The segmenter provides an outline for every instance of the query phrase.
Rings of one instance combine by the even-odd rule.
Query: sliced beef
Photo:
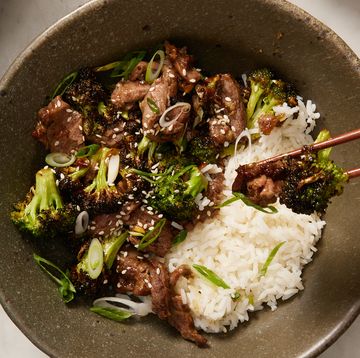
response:
[[[130,215],[129,219],[124,221],[125,225],[129,225],[130,231],[139,231],[148,232],[149,229],[153,228],[160,219],[158,215],[150,213],[146,208],[142,207],[136,210]],[[172,245],[172,240],[175,235],[175,228],[174,230],[167,220],[158,238],[154,242],[144,249],[144,251],[153,253],[160,257],[164,257],[169,251]],[[139,237],[131,236],[129,239],[132,244],[137,245],[140,241]]]
[[[150,275],[151,288],[152,304],[152,309],[155,314],[157,314],[160,319],[164,320],[168,318],[171,314],[170,309],[170,296],[169,275],[168,271],[165,265],[156,260],[152,260],[151,264]]]
[[[167,57],[170,61],[174,67],[180,77],[184,80],[189,83],[194,84],[200,80],[201,76],[199,72],[192,66],[193,60],[192,56],[188,55],[186,47],[179,49],[173,45],[168,42],[165,42],[165,50]]]
[[[124,110],[128,110],[132,108],[135,103],[142,100],[149,91],[150,85],[143,81],[121,81],[117,83],[115,88],[111,95],[111,101],[113,105],[120,109]]]
[[[222,74],[217,82],[214,97],[214,113],[216,108],[218,108],[218,112],[209,122],[209,129],[210,135],[215,142],[220,145],[224,144],[226,142],[231,143],[235,141],[235,140],[245,128],[246,124],[246,113],[244,104],[241,97],[240,87],[236,80],[229,74]]]
[[[269,178],[264,175],[262,175],[246,183],[247,188],[246,193],[250,200],[257,204],[261,206],[266,206],[269,204],[276,202],[277,199],[281,192],[283,183],[280,181],[274,181],[273,179]]]
[[[143,81],[145,78],[146,71],[148,63],[145,61],[140,61],[130,74],[129,79],[130,81],[134,81],[138,80]]]
[[[189,107],[178,107],[167,113],[166,120],[168,121],[175,120],[170,126],[164,127],[160,127],[159,120],[164,111],[170,106],[171,99],[176,97],[177,91],[177,77],[172,67],[164,64],[162,71],[162,76],[153,82],[149,90],[149,91],[140,105],[142,112],[142,123],[145,135],[152,140],[159,142],[174,141],[180,137],[183,133],[190,116]]]
[[[107,127],[104,127],[102,131],[98,133],[87,136],[87,140],[92,143],[98,144],[109,147],[113,147],[117,148],[121,146],[125,136],[124,134],[125,130],[125,123],[121,121],[119,122]]]
[[[38,115],[38,121],[32,135],[42,143],[44,144],[46,148],[52,152],[57,152],[70,153],[77,150],[83,145],[85,140],[82,129],[83,117],[76,111],[72,110],[68,104],[62,100],[60,96],[56,96],[49,104],[49,105],[39,110]]]
[[[182,265],[175,270],[175,271],[171,273],[170,280],[171,293],[170,302],[170,311],[171,313],[167,321],[180,332],[183,338],[194,342],[200,347],[204,347],[208,344],[206,338],[199,334],[194,325],[194,322],[188,305],[183,303],[181,296],[175,293],[175,286],[178,280],[182,276],[188,278],[192,276],[191,270],[187,265]]]
[[[281,123],[281,117],[270,114],[264,114],[259,118],[258,123],[260,129],[263,134],[268,135],[272,132],[273,129]]]
[[[151,294],[150,271],[152,268],[150,261],[143,257],[138,251],[126,245],[118,255],[114,264],[116,271],[113,275],[113,284],[117,292],[124,293],[132,293],[139,296],[145,296]]]
[[[280,195],[283,187],[283,180],[287,172],[288,168],[285,160],[281,160],[277,161],[259,164],[255,163],[240,166],[237,170],[237,176],[233,184],[232,189],[234,191],[241,192],[246,195],[255,203],[259,205],[264,206],[275,202]]]

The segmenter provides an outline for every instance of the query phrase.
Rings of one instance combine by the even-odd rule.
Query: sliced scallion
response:
[[[103,247],[98,239],[94,238],[91,242],[90,245],[88,252],[87,263],[88,271],[89,275],[92,279],[96,279],[101,273],[103,267],[104,259]]]
[[[122,61],[120,61],[119,65],[115,67],[114,68],[110,75],[111,78],[119,77],[123,77],[126,81],[127,80],[131,73],[138,64],[145,57],[146,53],[145,51],[136,51],[126,55]]]
[[[98,144],[90,144],[92,145],[85,146],[79,149],[76,154],[76,157],[81,158],[88,157],[93,155],[97,152],[100,147]]]
[[[242,200],[244,204],[255,209],[260,211],[264,213],[271,214],[277,213],[279,211],[273,206],[267,206],[263,207],[254,203],[247,197],[243,194],[238,192],[233,192],[233,197],[227,200],[223,203],[215,207],[216,208],[221,208],[226,206],[238,200]]]
[[[174,239],[172,243],[172,246],[175,246],[179,244],[185,240],[187,236],[187,230],[183,230],[179,232]]]
[[[59,286],[58,290],[59,290],[61,296],[64,302],[67,303],[73,300],[76,291],[72,283],[67,275],[61,269],[51,262],[41,257],[34,253],[33,257],[35,261],[40,267],[43,271],[47,273]],[[46,268],[45,265],[57,271],[60,277],[61,278],[57,277]]]
[[[213,271],[202,265],[193,264],[192,266],[205,278],[216,286],[221,287],[225,289],[229,289],[231,287],[225,282],[215,273]]]
[[[165,58],[165,54],[163,50],[159,50],[155,52],[147,66],[145,77],[145,81],[149,83],[151,83],[156,79],[157,79],[160,73],[164,63]],[[152,71],[153,64],[157,56],[158,58],[159,56],[159,62],[157,68],[155,72]]]
[[[89,222],[89,215],[87,211],[83,211],[77,216],[75,224],[75,235],[81,235],[87,230]]]
[[[275,256],[281,247],[281,246],[285,244],[285,242],[281,242],[273,248],[264,264],[261,268],[260,273],[259,271],[259,276],[265,276],[267,272],[269,266],[273,260]]]
[[[96,306],[94,306],[90,308],[90,312],[91,311],[109,319],[119,322],[121,322],[127,319],[132,316],[133,316],[133,313],[119,309],[113,308],[108,308]]]
[[[166,222],[166,221],[165,217],[157,222],[153,229],[147,232],[142,238],[139,244],[138,243],[138,247],[139,251],[144,249],[150,245],[159,237],[164,226]]]
[[[58,85],[50,98],[52,100],[57,96],[62,96],[68,87],[74,82],[78,75],[78,72],[73,72],[64,78]]]
[[[75,162],[76,158],[74,155],[70,155],[65,153],[55,152],[53,153],[49,153],[45,158],[45,162],[49,165],[53,167],[67,167],[71,165]]]
[[[160,111],[158,107],[154,101],[154,100],[149,97],[147,97],[147,101],[148,105],[153,113],[158,114],[160,114]]]
[[[126,240],[128,236],[128,232],[125,232],[117,236],[108,238],[104,240],[103,246],[104,256],[104,260],[105,264],[109,270],[110,270],[112,266],[118,252],[121,247]]]

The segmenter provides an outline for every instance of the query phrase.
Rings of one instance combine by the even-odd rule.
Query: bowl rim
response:
[[[91,0],[58,20],[33,39],[20,53],[13,61],[0,79],[0,91],[7,86],[23,63],[37,48],[50,39],[54,33],[60,31],[70,23],[80,17],[93,10],[93,8],[100,6],[104,6],[116,0]],[[358,69],[360,75],[360,59],[343,39],[330,28],[318,19],[301,8],[296,5],[284,0],[261,0],[263,3],[280,8],[291,15],[296,18],[303,19],[305,16],[307,20],[307,26],[315,31],[321,31],[325,39],[331,41],[331,43],[337,47],[340,52],[346,55],[346,59],[351,62],[353,67]],[[327,336],[311,347],[302,356],[302,358],[308,358],[317,357],[334,343],[351,325],[360,314],[360,299],[358,304],[351,307],[347,313],[335,328],[329,332]],[[27,328],[25,324],[16,312],[12,311],[7,304],[2,290],[0,290],[0,303],[8,316],[21,332],[38,348],[50,357],[55,357],[54,354],[45,342],[40,341],[33,333],[33,331]]]

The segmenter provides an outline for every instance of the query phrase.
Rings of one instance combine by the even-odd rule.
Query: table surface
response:
[[[4,0],[0,0],[0,47],[1,51],[0,62],[0,78],[11,63],[16,57],[31,41],[35,37],[60,18],[87,2],[87,0]],[[358,56],[360,56],[360,0],[291,0],[291,2],[301,7],[331,28],[342,37]],[[1,325],[0,346],[0,356],[10,358],[43,358],[47,356],[34,346],[20,331],[12,322],[0,305],[0,321]],[[360,357],[360,318],[358,318],[339,340],[319,357],[323,358],[353,358]]]

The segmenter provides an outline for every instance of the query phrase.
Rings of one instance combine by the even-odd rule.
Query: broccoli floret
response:
[[[342,193],[344,184],[348,181],[348,177],[346,173],[332,161],[329,158],[330,152],[329,148],[315,153],[309,153],[303,156],[300,160],[290,159],[289,166],[290,170],[284,183],[283,189],[280,195],[280,202],[290,208],[297,213],[311,214],[315,211],[321,213],[325,211],[331,198]],[[331,136],[328,131],[325,130],[319,133],[316,143],[327,139]]]
[[[263,95],[270,87],[273,76],[272,72],[268,69],[264,68],[265,69],[260,69],[253,71],[248,77],[249,82],[250,80],[250,85],[251,91],[247,106],[247,117],[249,121],[253,114],[258,103]]]
[[[147,137],[144,135],[137,148],[137,154],[140,159],[143,159],[145,154],[147,153],[147,162],[150,167],[154,162],[154,157],[157,146],[158,148],[158,143],[151,140]]]
[[[107,183],[107,179],[108,165],[109,159],[113,154],[117,154],[117,149],[102,147],[90,159],[92,168],[98,171],[90,184],[84,188],[82,192],[79,195],[85,209],[94,211],[95,212],[112,212],[117,210],[123,199],[123,193],[118,189],[116,185]]]
[[[51,169],[40,169],[36,174],[36,180],[35,187],[30,190],[24,201],[15,205],[15,210],[11,214],[12,221],[22,230],[30,233],[37,237],[53,237],[59,234],[67,232],[73,228],[76,217],[76,213],[72,206],[64,204],[55,181],[55,176]]]
[[[176,167],[169,167],[158,179],[154,181],[154,188],[153,193],[149,200],[149,204],[154,208],[165,215],[169,219],[183,221],[192,219],[198,207],[195,201],[197,195],[207,188],[207,181],[204,176],[196,165],[190,165],[182,168]]]
[[[194,159],[195,162],[199,164],[204,163],[216,163],[219,152],[218,148],[211,139],[210,137],[206,136],[199,136],[194,138],[190,141],[187,149],[187,153],[190,157]]]
[[[274,115],[273,107],[278,105],[282,105],[287,99],[285,90],[282,84],[277,83],[273,83],[269,89],[268,87],[267,94],[261,99],[263,100],[258,101],[255,112],[253,113],[252,117],[248,117],[248,121],[247,128],[253,128],[259,119],[263,115]]]

